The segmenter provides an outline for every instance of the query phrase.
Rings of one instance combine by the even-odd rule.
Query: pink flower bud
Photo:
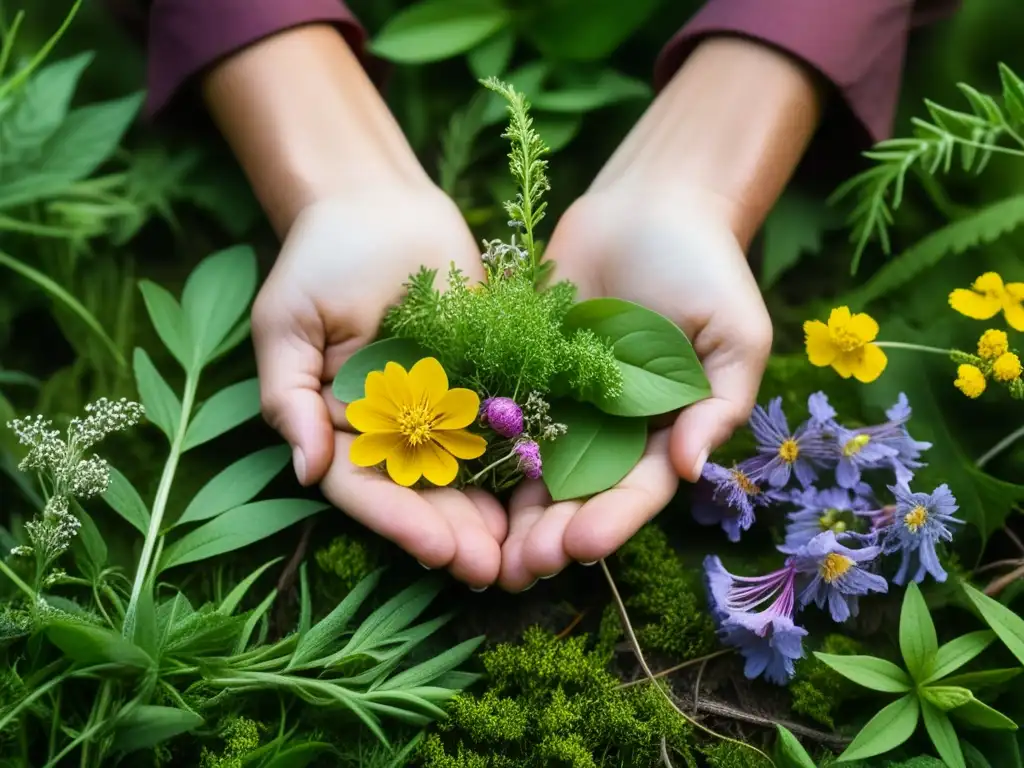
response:
[[[511,398],[503,397],[487,398],[482,404],[481,415],[483,422],[500,435],[507,438],[517,437],[522,434],[524,427],[524,419],[522,410]]]

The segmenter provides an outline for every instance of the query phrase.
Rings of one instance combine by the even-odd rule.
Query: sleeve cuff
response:
[[[164,110],[191,79],[213,63],[238,50],[284,30],[310,23],[329,23],[336,26],[356,55],[363,59],[366,34],[354,16],[340,0],[155,0],[150,17],[147,113],[152,116]]]

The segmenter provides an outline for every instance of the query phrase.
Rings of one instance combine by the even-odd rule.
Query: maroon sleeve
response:
[[[854,0],[710,0],[661,52],[655,67],[655,82],[660,87],[668,81],[700,40],[710,35],[727,34],[743,36],[772,45],[800,59],[816,70],[834,85],[848,109],[872,142],[888,137],[893,126],[908,35],[911,28],[951,14],[959,5],[959,0]]]
[[[149,14],[148,37],[148,87],[147,112],[153,114],[163,109],[192,77],[220,59],[277,32],[304,24],[324,22],[336,25],[356,54],[361,55],[365,41],[365,32],[354,16],[341,0],[154,0]]]

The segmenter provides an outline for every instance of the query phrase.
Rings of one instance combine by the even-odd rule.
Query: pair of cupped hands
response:
[[[443,278],[452,262],[474,281],[484,279],[480,248],[455,204],[423,175],[387,180],[308,205],[290,227],[281,252],[253,307],[252,322],[264,417],[292,446],[295,471],[302,485],[319,484],[327,499],[354,519],[401,547],[428,569],[445,569],[477,591],[495,584],[508,591],[519,592],[577,562],[590,564],[611,554],[669,503],[682,480],[696,481],[707,458],[750,414],[771,345],[771,324],[736,231],[732,204],[712,193],[682,185],[659,185],[608,164],[588,191],[557,222],[544,253],[556,263],[555,279],[569,279],[579,287],[579,299],[611,295],[642,304],[675,321],[691,340],[710,380],[713,395],[652,428],[643,460],[616,487],[588,499],[553,503],[542,481],[525,481],[515,489],[507,506],[479,488],[414,490],[401,487],[374,470],[355,467],[348,458],[355,435],[346,418],[346,406],[331,395],[331,380],[347,357],[376,338],[384,312],[401,297],[403,283],[422,266],[437,269]]]

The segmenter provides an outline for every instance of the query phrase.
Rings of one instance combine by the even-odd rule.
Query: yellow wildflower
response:
[[[827,325],[815,319],[804,323],[806,349],[809,360],[813,365],[821,367],[830,366],[843,378],[855,377],[859,381],[866,383],[873,381],[879,377],[887,365],[887,358],[884,352],[874,341],[879,331],[877,322],[865,313],[852,314],[848,307],[840,307],[832,310]]]
[[[994,272],[987,272],[978,277],[969,289],[956,289],[949,294],[949,304],[957,312],[973,319],[984,320],[994,318],[1001,310],[1007,323],[1016,330],[1024,330],[1024,283],[1004,283],[1000,275]]]
[[[408,373],[400,364],[388,362],[383,372],[377,371],[368,374],[365,385],[366,397],[349,404],[346,413],[349,423],[361,433],[350,446],[350,460],[358,466],[370,467],[385,461],[388,474],[398,484],[408,487],[424,477],[436,486],[446,486],[454,480],[458,471],[458,459],[476,459],[486,450],[486,440],[464,429],[476,419],[480,404],[478,395],[469,389],[450,389],[446,373],[436,358],[426,358],[417,362]]]
[[[1005,352],[994,361],[992,367],[992,374],[995,379],[1001,382],[1008,383],[1016,380],[1020,378],[1022,371],[1021,361],[1017,355],[1011,352]]]
[[[986,385],[986,380],[984,374],[978,367],[968,364],[961,364],[958,368],[958,375],[953,385],[963,393],[963,394],[972,399],[979,397],[985,391]]]
[[[978,354],[981,358],[991,360],[999,357],[1007,352],[1009,348],[1007,335],[1004,331],[995,329],[989,329],[984,332],[980,338],[978,344]]]

